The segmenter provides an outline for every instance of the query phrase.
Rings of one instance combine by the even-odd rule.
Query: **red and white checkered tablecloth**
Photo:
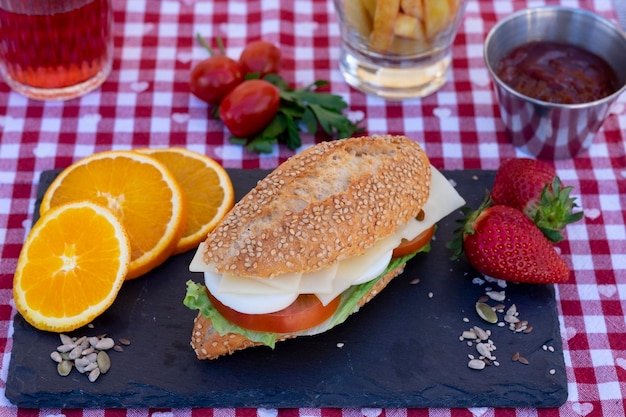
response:
[[[115,52],[113,73],[100,89],[79,99],[63,102],[42,102],[27,100],[0,83],[0,392],[4,392],[12,346],[12,279],[20,249],[33,216],[34,198],[39,175],[43,170],[62,168],[79,159],[98,151],[154,146],[181,146],[207,154],[230,168],[272,168],[292,154],[285,147],[276,147],[273,153],[264,155],[251,154],[228,142],[228,134],[221,123],[210,118],[207,106],[188,92],[190,66],[207,55],[195,39],[196,32],[208,38],[223,37],[228,55],[237,56],[247,42],[262,38],[280,45],[283,56],[282,76],[300,86],[319,79],[330,80],[330,91],[343,96],[354,119],[364,118],[367,133],[404,134],[422,143],[435,166],[442,169],[496,169],[503,159],[522,155],[507,140],[483,59],[483,39],[496,21],[516,10],[532,5],[557,4],[585,8],[617,22],[612,0],[470,0],[455,43],[452,78],[438,93],[424,99],[393,102],[366,96],[346,86],[338,70],[339,32],[331,0],[164,0],[158,1],[114,0]],[[325,417],[508,416],[617,416],[626,414],[626,214],[626,96],[620,97],[589,152],[574,159],[553,162],[563,182],[574,186],[585,215],[584,220],[567,228],[567,241],[559,247],[575,273],[570,281],[556,287],[569,390],[569,400],[559,409],[291,409],[287,410],[245,409],[29,410],[15,408],[0,394],[0,416],[143,416],[290,417],[321,416]],[[313,144],[316,138],[304,137],[304,147]]]

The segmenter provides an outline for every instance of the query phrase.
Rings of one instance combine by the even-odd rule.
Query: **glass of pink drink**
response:
[[[65,100],[81,96],[100,86],[106,79],[111,71],[113,51],[111,0],[0,0],[0,73],[8,85],[16,91],[28,97],[44,100]]]

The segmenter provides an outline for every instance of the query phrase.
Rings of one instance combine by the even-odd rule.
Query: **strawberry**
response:
[[[459,257],[463,250],[471,265],[480,272],[491,277],[514,282],[539,284],[558,283],[565,282],[569,276],[568,266],[553,248],[552,244],[528,217],[520,211],[511,207],[502,205],[493,205],[490,199],[486,199],[479,209],[469,214],[462,228],[457,231],[457,239],[447,246],[456,250],[455,257]]]
[[[506,160],[498,169],[491,194],[494,203],[510,206],[522,211],[538,226],[550,241],[557,242],[563,239],[562,231],[567,224],[580,220],[584,216],[582,212],[573,213],[573,209],[577,206],[569,195],[573,187],[563,187],[559,178],[552,167],[542,162],[526,158]]]

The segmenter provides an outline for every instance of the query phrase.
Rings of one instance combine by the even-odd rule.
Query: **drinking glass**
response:
[[[12,89],[28,97],[44,100],[63,100],[78,97],[98,87],[105,81],[111,70],[113,51],[111,0],[0,0],[0,73],[5,81]]]
[[[466,5],[466,0],[333,0],[338,13],[342,42],[339,66],[343,76],[348,84],[361,91],[379,96],[389,100],[399,100],[430,95],[440,89],[448,79],[452,60],[452,45]]]

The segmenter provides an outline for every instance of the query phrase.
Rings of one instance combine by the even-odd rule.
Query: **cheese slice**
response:
[[[292,273],[281,275],[271,279],[264,279],[248,277],[239,277],[227,274],[221,275],[216,273],[214,266],[205,264],[202,257],[204,250],[204,242],[200,245],[188,268],[193,272],[204,272],[207,286],[213,295],[226,305],[242,313],[253,314],[271,313],[286,307],[300,294],[315,294],[325,305],[352,285],[357,285],[378,277],[389,263],[394,248],[398,246],[403,238],[410,240],[427,230],[444,217],[465,204],[465,201],[443,175],[431,165],[431,185],[429,198],[423,208],[425,219],[418,221],[413,219],[394,234],[378,242],[361,256],[343,260],[319,271],[304,274]]]
[[[295,301],[299,294],[296,292],[289,293],[281,292],[262,292],[257,294],[243,293],[236,293],[222,292],[219,290],[223,276],[214,272],[205,271],[204,274],[206,286],[212,295],[218,299],[221,303],[237,311],[247,314],[263,314],[278,311],[287,307]]]

